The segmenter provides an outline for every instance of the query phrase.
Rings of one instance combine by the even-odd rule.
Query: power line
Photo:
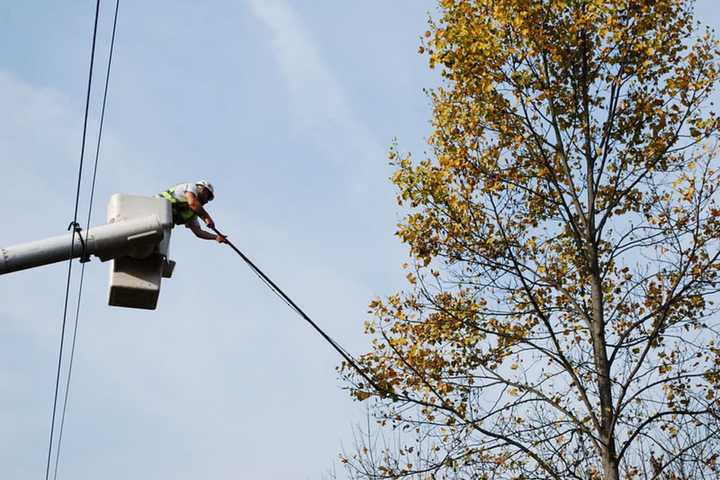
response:
[[[241,251],[231,242],[226,239],[226,242],[241,258],[264,283],[279,297],[318,332],[366,381],[379,392],[390,395],[393,394],[386,389],[380,386],[358,365],[356,360],[339,344],[325,332],[286,294],[258,267]],[[217,235],[225,236],[214,227],[210,227]]]
[[[113,55],[119,7],[119,0],[116,1],[112,32],[105,81],[98,135],[95,154],[93,173],[86,224],[86,231],[89,230],[93,206],[100,150],[108,92],[109,81]],[[69,394],[70,389],[76,344],[83,287],[86,262],[82,263],[77,302],[68,372],[65,384],[65,392],[61,417],[57,444],[53,479],[57,478],[60,454]]]
[[[79,227],[77,222],[84,156],[87,133],[87,128],[89,108],[94,62],[96,40],[99,15],[100,0],[97,0],[96,4],[90,62],[88,77],[83,129],[79,166],[74,209],[73,221],[71,224],[72,230],[70,246],[70,260],[68,262],[68,269],[66,285],[58,360],[54,394],[46,467],[45,480],[49,479],[50,464],[53,444],[55,421],[60,380],[66,323],[69,297],[70,285],[72,274],[72,261],[74,250],[74,244],[75,234],[79,232]]]

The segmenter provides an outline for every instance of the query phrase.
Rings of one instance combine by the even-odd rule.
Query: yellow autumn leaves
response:
[[[718,46],[710,36],[694,36],[690,2],[675,0],[638,1],[616,0],[440,0],[441,14],[422,36],[420,52],[442,73],[443,85],[430,93],[434,113],[427,158],[417,161],[393,149],[390,153],[398,203],[405,210],[396,234],[409,248],[414,264],[407,278],[408,291],[371,302],[366,330],[373,338],[373,348],[360,359],[372,376],[396,395],[404,407],[394,410],[391,402],[376,406],[390,418],[463,428],[462,435],[513,437],[497,454],[503,469],[522,468],[503,459],[531,457],[552,478],[565,478],[552,473],[557,458],[572,458],[571,439],[552,429],[564,424],[589,444],[619,432],[599,431],[609,424],[622,431],[618,438],[633,439],[633,429],[646,427],[624,399],[647,398],[672,412],[719,395],[720,371],[712,355],[704,355],[693,368],[707,370],[697,396],[674,380],[690,371],[690,361],[681,356],[684,333],[705,329],[706,296],[720,283],[720,179],[712,165],[714,152],[698,148],[720,132],[717,116],[703,107],[718,79]],[[599,460],[588,446],[589,464],[578,467],[577,476],[601,477]],[[363,384],[353,391],[359,401],[379,394]],[[522,429],[509,412],[522,411]],[[521,469],[505,476],[524,479]],[[528,402],[543,414],[533,416]],[[528,450],[513,450],[518,443]]]

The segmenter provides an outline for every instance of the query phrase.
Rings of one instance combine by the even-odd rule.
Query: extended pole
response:
[[[87,256],[94,255],[104,261],[119,256],[133,255],[141,259],[144,250],[157,244],[164,236],[163,226],[157,216],[152,215],[139,218],[107,224],[74,234],[74,243],[71,248],[72,233],[0,249],[0,275],[3,274],[80,257],[83,253]],[[152,252],[147,251],[146,255]]]

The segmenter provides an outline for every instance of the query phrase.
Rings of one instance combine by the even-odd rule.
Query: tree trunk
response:
[[[603,309],[603,295],[596,255],[593,255],[592,276],[592,330],[595,368],[597,373],[597,380],[601,411],[601,416],[599,437],[601,441],[601,455],[605,480],[619,480],[619,468],[617,454],[615,446],[614,425],[614,415],[612,393],[612,387],[610,377],[610,366],[606,350],[605,327]]]
[[[604,476],[604,480],[619,480],[619,464],[615,450],[614,439],[614,435],[607,438],[603,436],[602,441],[608,445],[608,448],[603,448],[602,457]]]

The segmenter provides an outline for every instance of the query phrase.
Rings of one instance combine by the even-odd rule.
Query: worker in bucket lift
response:
[[[222,235],[209,232],[202,229],[198,221],[198,217],[202,219],[209,228],[213,229],[215,226],[213,220],[203,206],[214,199],[214,188],[211,183],[205,180],[201,180],[194,183],[182,183],[174,186],[158,195],[171,203],[172,207],[173,222],[177,225],[183,224],[188,228],[199,238],[209,240],[215,240],[221,243],[226,243],[226,237]]]

